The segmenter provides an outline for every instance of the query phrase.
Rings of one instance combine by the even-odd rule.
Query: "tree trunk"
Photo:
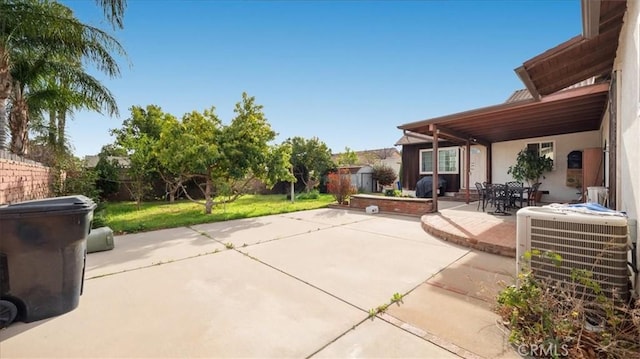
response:
[[[144,193],[144,184],[142,180],[140,179],[136,179],[133,184],[132,186],[134,189],[132,192],[132,194],[136,203],[136,206],[137,210],[141,210],[141,204],[143,199]]]
[[[169,184],[170,191],[169,192],[169,201],[170,203],[174,203],[178,192],[182,186],[182,182],[181,180],[177,182],[175,183],[177,184]]]
[[[13,81],[9,71],[9,63],[8,54],[2,46],[0,46],[0,150],[6,149],[7,139],[7,134],[6,130],[8,126],[9,118],[7,111],[8,100],[12,92],[12,85]]]
[[[290,183],[290,190],[291,202],[294,203],[295,201],[295,186],[293,181],[291,182]]]
[[[9,120],[9,124],[11,135],[10,151],[21,156],[27,153],[28,129],[28,107],[26,102],[21,96],[17,96],[18,98],[12,104]]]
[[[7,108],[8,102],[8,98],[0,98],[0,150],[3,150],[7,148],[6,143],[7,138],[8,116]]]
[[[212,183],[210,171],[209,172],[206,179],[205,196],[205,214],[211,214],[212,212],[213,203],[212,194]]]
[[[65,143],[65,138],[66,116],[66,109],[57,111],[57,143],[56,148],[59,153],[64,153]]]
[[[308,171],[305,175],[305,173],[302,174],[301,179],[303,183],[305,192],[309,193],[309,190],[308,190],[310,178],[309,179]]]
[[[47,144],[49,149],[54,149],[56,144],[56,129],[57,125],[56,116],[56,111],[54,110],[50,110],[49,113],[49,120],[47,132]]]

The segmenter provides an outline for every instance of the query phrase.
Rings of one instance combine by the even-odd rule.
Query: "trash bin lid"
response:
[[[8,205],[0,206],[0,217],[14,215],[43,213],[63,211],[71,213],[72,212],[77,212],[79,213],[92,211],[96,206],[95,202],[91,199],[82,195],[75,195],[73,196],[55,197],[36,200],[25,201]]]

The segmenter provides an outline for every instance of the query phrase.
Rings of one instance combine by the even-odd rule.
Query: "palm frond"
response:
[[[113,25],[123,29],[123,24],[124,12],[126,5],[126,0],[95,0],[103,9],[105,16]]]

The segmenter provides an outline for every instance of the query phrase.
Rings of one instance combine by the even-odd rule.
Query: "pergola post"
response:
[[[432,172],[432,200],[433,212],[438,212],[438,190],[439,186],[438,171],[438,134],[437,125],[433,124],[429,126],[432,133],[433,148],[432,155],[432,161],[433,165]]]
[[[488,183],[492,183],[492,150],[491,152],[492,147],[490,143],[489,146],[486,146],[486,154],[487,152],[486,159],[486,167],[485,165],[486,173],[486,180]]]
[[[466,168],[464,169],[466,174],[465,182],[466,190],[466,204],[470,204],[470,173],[471,175],[470,166],[470,142],[468,139],[466,142],[466,158],[465,160]]]

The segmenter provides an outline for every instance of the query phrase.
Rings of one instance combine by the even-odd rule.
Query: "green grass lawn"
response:
[[[146,202],[141,205],[141,209],[137,210],[135,202],[106,203],[104,212],[105,225],[110,227],[117,234],[138,232],[158,229],[179,227],[198,224],[284,213],[321,208],[325,207],[329,204],[335,202],[333,196],[322,193],[318,199],[298,200],[293,203],[286,199],[286,195],[246,195],[229,204],[216,206],[210,215],[204,214],[204,206],[187,200],[178,201],[172,204],[167,202]]]

